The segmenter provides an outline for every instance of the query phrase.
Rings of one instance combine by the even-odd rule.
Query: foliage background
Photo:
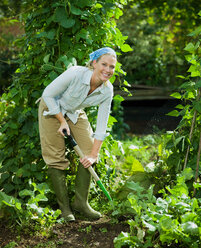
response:
[[[198,13],[201,8],[201,3],[195,0],[177,0],[173,1],[169,0],[164,1],[160,0],[144,0],[146,1],[137,0],[132,2],[126,7],[125,14],[118,20],[118,26],[122,33],[128,37],[127,43],[133,48],[133,51],[126,54],[122,54],[121,58],[121,62],[124,66],[124,70],[128,73],[126,79],[131,85],[140,84],[146,85],[172,88],[176,88],[183,82],[177,78],[177,75],[185,75],[188,66],[183,54],[183,50],[190,39],[188,35],[193,29],[199,25],[200,21]]]

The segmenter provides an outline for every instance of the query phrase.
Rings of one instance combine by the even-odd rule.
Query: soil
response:
[[[123,231],[129,231],[129,227],[127,223],[121,222],[114,224],[111,223],[110,219],[104,217],[96,221],[89,221],[77,220],[73,222],[65,224],[56,224],[47,235],[37,234],[36,233],[31,235],[31,230],[21,231],[22,232],[17,231],[16,227],[9,227],[4,223],[0,222],[0,247],[19,248],[43,248],[41,247],[50,248],[100,248],[113,248],[114,246],[113,240]],[[13,245],[10,243],[13,242]]]

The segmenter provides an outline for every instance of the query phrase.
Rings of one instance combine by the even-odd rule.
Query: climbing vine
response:
[[[64,0],[50,1],[42,0],[40,1],[28,1],[24,2],[24,9],[28,9],[21,16],[25,31],[25,35],[16,41],[16,44],[24,48],[19,57],[19,62],[20,66],[15,73],[12,86],[9,88],[8,93],[3,93],[0,104],[1,131],[0,142],[0,185],[5,193],[17,196],[19,191],[25,188],[29,188],[29,182],[30,178],[37,183],[43,182],[46,176],[43,169],[45,165],[41,157],[40,144],[39,140],[37,114],[37,107],[36,101],[41,95],[45,87],[61,73],[71,66],[76,64],[83,65],[87,62],[89,53],[98,48],[105,46],[113,47],[119,53],[128,51],[132,49],[125,43],[126,37],[124,37],[116,26],[116,21],[123,13],[123,6],[127,4],[127,0],[120,0],[116,1],[112,0],[101,1],[89,0]],[[118,63],[116,76],[123,73],[125,74]],[[115,77],[111,80],[114,81]]]

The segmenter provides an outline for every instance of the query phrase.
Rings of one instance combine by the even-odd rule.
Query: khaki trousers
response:
[[[43,99],[41,97],[38,114],[39,124],[40,141],[41,143],[42,155],[45,162],[49,167],[64,170],[69,166],[69,162],[66,158],[65,154],[66,150],[64,137],[59,133],[57,132],[60,126],[60,123],[55,116],[49,115],[44,117],[43,114],[44,110],[49,111]],[[89,155],[91,151],[94,141],[92,137],[92,133],[93,133],[92,129],[85,112],[83,110],[79,116],[76,124],[70,121],[69,117],[66,117],[67,122],[71,131],[71,135],[73,136],[84,155]]]

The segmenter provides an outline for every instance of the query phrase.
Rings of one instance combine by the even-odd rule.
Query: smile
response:
[[[111,75],[107,73],[103,73],[101,74],[105,77],[109,77]]]

